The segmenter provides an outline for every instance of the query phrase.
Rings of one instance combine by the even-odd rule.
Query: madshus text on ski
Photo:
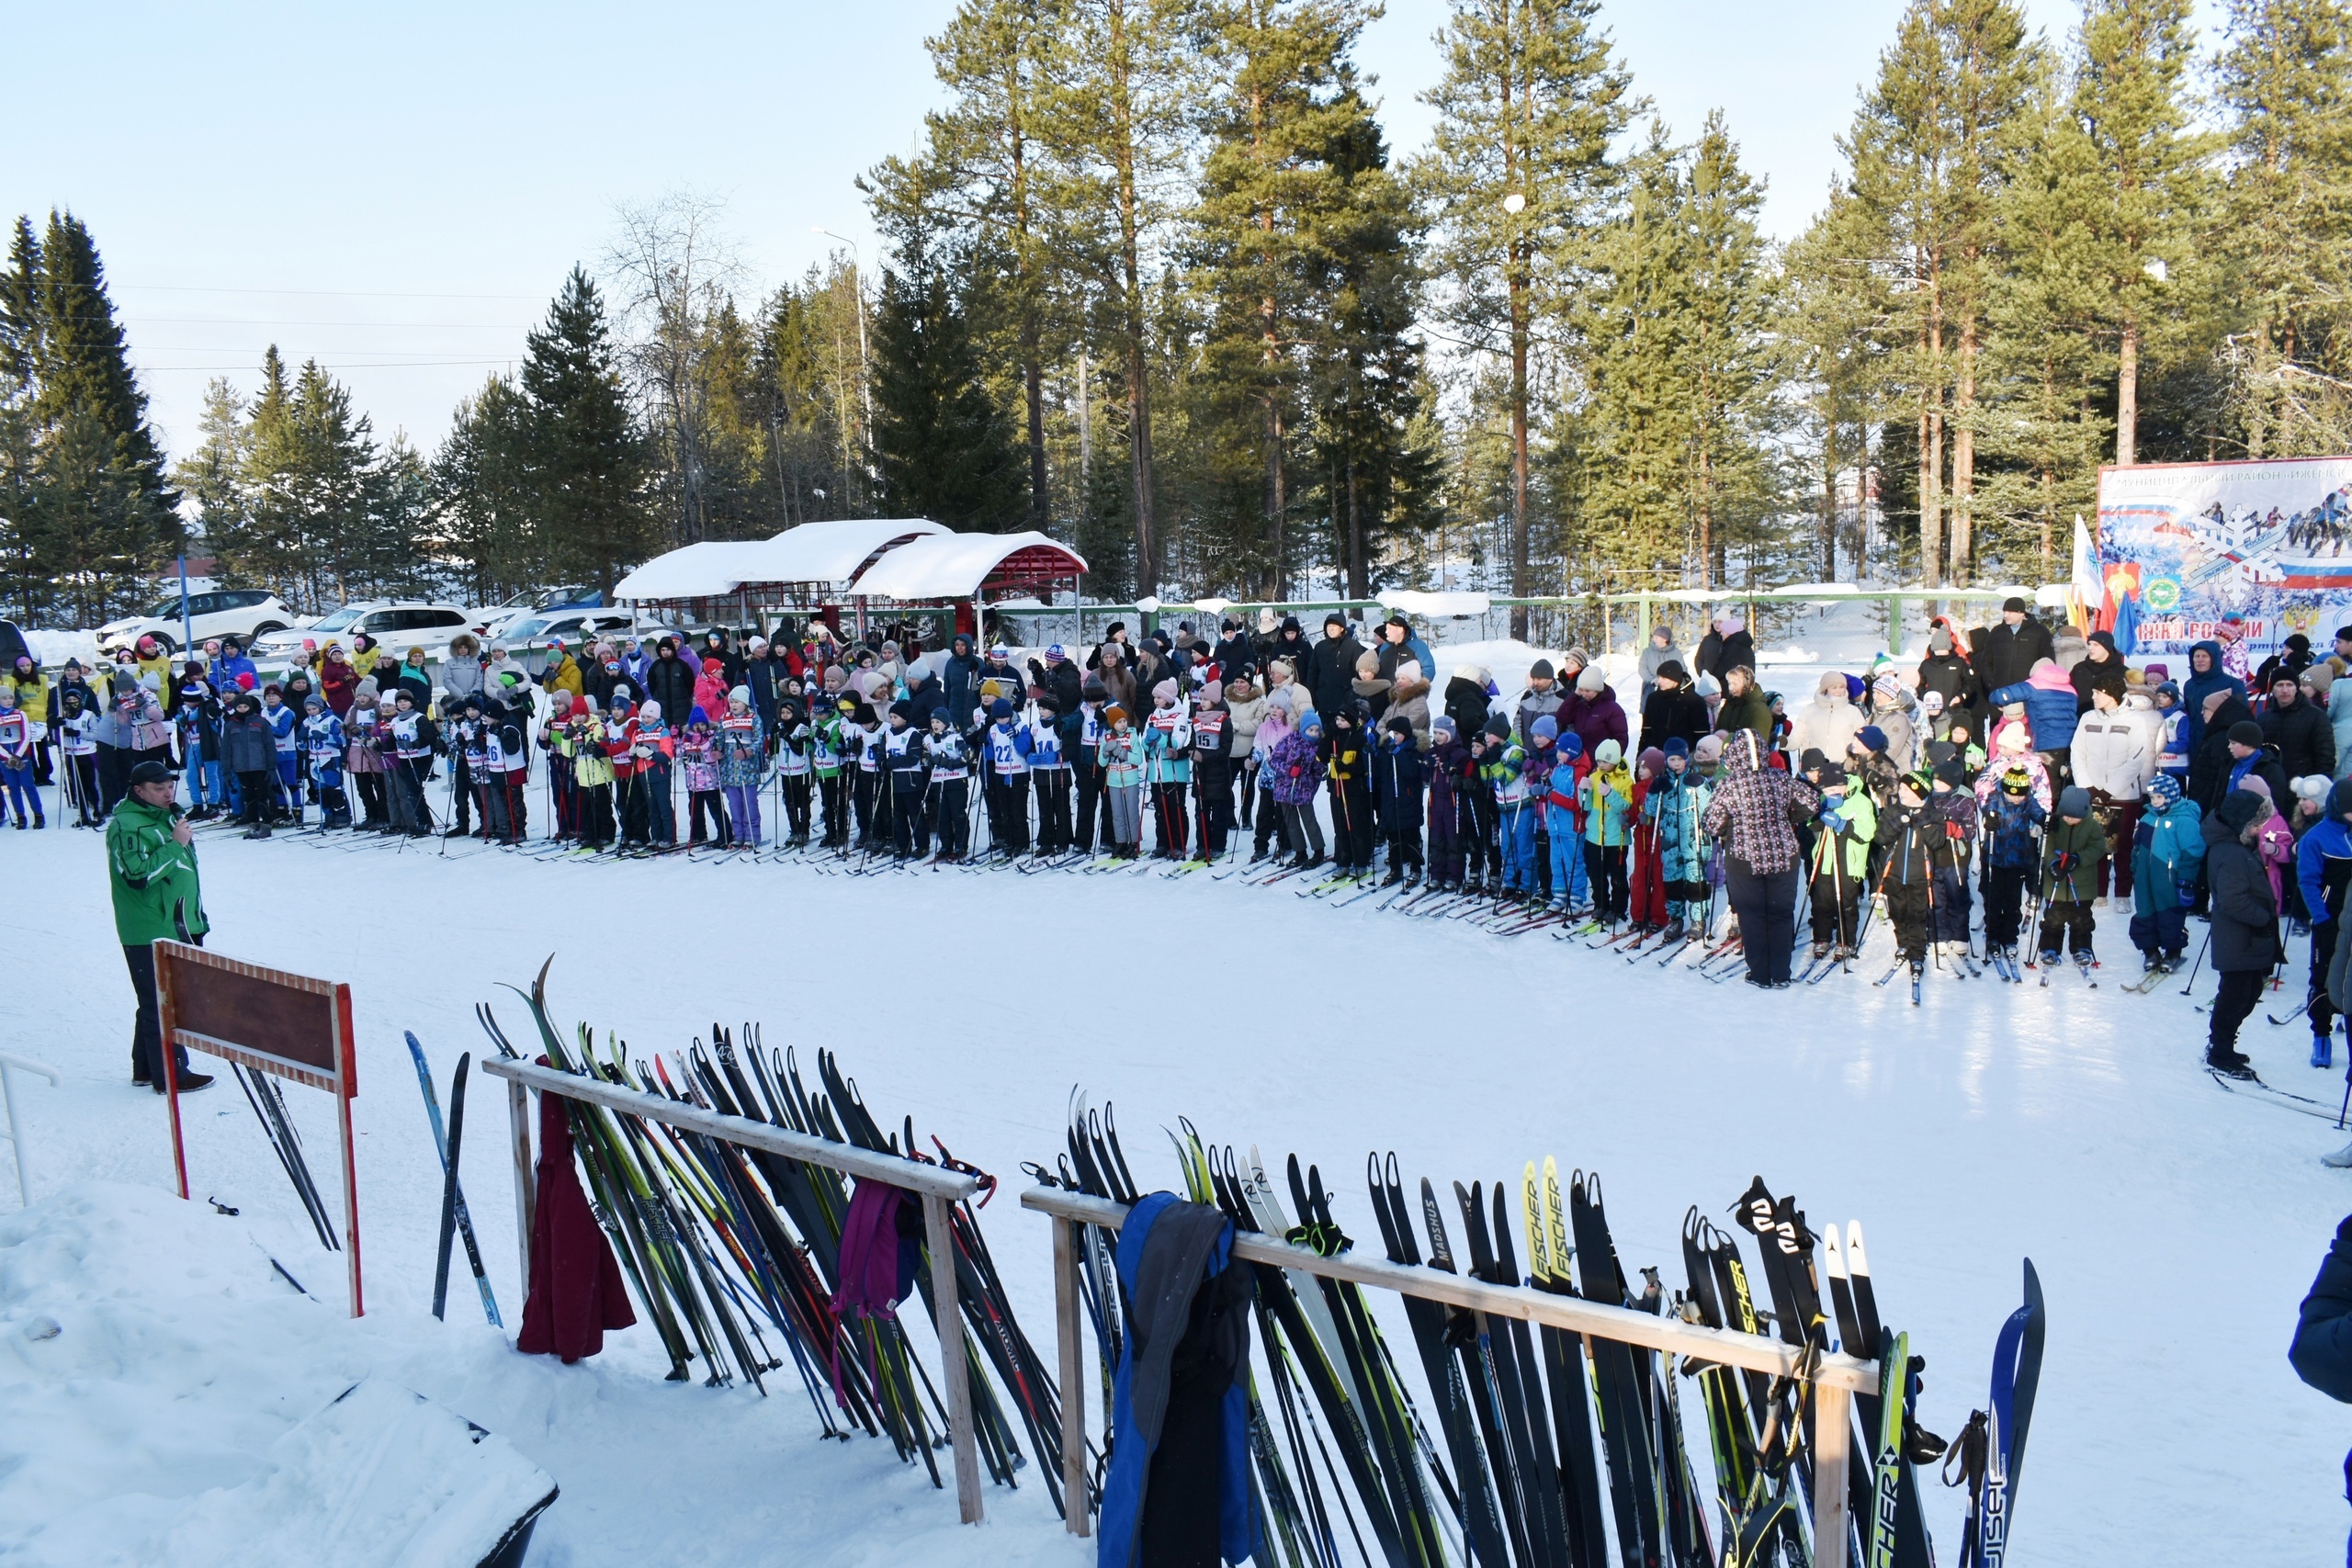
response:
[[[1136,873],[1148,853],[1166,873],[1295,883],[1304,896],[1589,941],[1636,960],[1646,951],[1768,989],[1850,972],[1873,922],[1892,925],[1894,976],[2021,980],[2073,963],[2094,987],[2097,914],[2125,915],[2145,987],[2188,961],[2190,918],[2211,922],[2199,955],[2219,976],[2207,1061],[2220,1074],[2250,1075],[2235,1034],[2286,950],[2282,921],[2311,932],[2313,1065],[2327,1064],[2335,1013],[2324,987],[2352,858],[2352,793],[2330,783],[2352,750],[2352,703],[2328,704],[2352,636],[2317,661],[2300,634],[2247,679],[2219,643],[2197,644],[2179,680],[2162,663],[2132,668],[2105,631],[2047,626],[2013,598],[1989,626],[1937,619],[1918,665],[1828,672],[1794,702],[1759,687],[1750,632],[1727,613],[1686,653],[1657,628],[1623,697],[1583,649],[1535,662],[1515,697],[1476,664],[1448,672],[1401,615],[1363,637],[1336,612],[1312,638],[1295,619],[1133,636],[1120,624],[1077,656],[1057,645],[1024,657],[962,637],[930,653],[904,625],[844,646],[820,620],[746,636],[555,646],[538,671],[463,637],[432,677],[421,651],[330,642],[268,681],[230,640],[187,659],[129,648],[103,672],[68,663],[54,682],[26,660],[1,691],[0,773],[21,827],[43,823],[42,778],[84,824],[102,821],[138,761],[178,761],[195,819],[240,823],[256,838],[318,807],[318,831],[480,839],[530,854],[791,859],[855,874],[924,865]]]

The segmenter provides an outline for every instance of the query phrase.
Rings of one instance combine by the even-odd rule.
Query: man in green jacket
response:
[[[128,798],[116,807],[107,828],[107,847],[116,926],[134,986],[137,1011],[132,1055],[134,1082],[165,1092],[165,1078],[161,1054],[160,1012],[153,943],[161,939],[200,944],[209,926],[204,914],[191,830],[175,807],[175,776],[159,761],[149,760],[130,770]],[[176,1052],[175,1078],[180,1093],[209,1088],[212,1077],[189,1071],[184,1047]]]

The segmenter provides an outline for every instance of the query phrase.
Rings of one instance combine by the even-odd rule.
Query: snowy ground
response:
[[[489,999],[512,1027],[525,1015],[511,993],[552,952],[555,1011],[618,1030],[638,1050],[680,1046],[717,1021],[763,1020],[770,1043],[836,1045],[885,1122],[906,1113],[1017,1189],[1020,1160],[1053,1158],[1071,1084],[1115,1100],[1142,1179],[1176,1179],[1156,1128],[1189,1114],[1209,1137],[1320,1162],[1352,1233],[1376,1235],[1356,1179],[1366,1150],[1397,1150],[1406,1178],[1511,1179],[1531,1155],[1603,1172],[1622,1257],[1680,1282],[1677,1229],[1688,1204],[1719,1215],[1758,1171],[1815,1222],[1864,1220],[1883,1304],[1928,1360],[1926,1425],[1951,1436],[1983,1399],[1992,1342],[2030,1254],[2047,1286],[2052,1327],[2017,1540],[2033,1563],[2165,1562],[2320,1561],[2343,1539],[2340,1464],[2352,1417],[2296,1381],[2283,1357],[2298,1302],[2350,1195],[2314,1156],[2340,1141],[2325,1122],[2222,1093],[2196,1068],[2202,1021],[2177,984],[2142,998],[2063,973],[2047,990],[1931,977],[1922,1010],[1867,973],[1768,998],[1531,936],[1514,940],[1209,880],[913,874],[844,880],[790,866],[568,863],[201,839],[207,897],[223,953],[353,982],[361,1049],[356,1114],[369,1316],[341,1323],[339,1266],[319,1248],[233,1085],[188,1102],[194,1206],[169,1201],[168,1136],[155,1099],[127,1083],[129,1000],[94,834],[0,834],[16,898],[0,907],[0,949],[10,955],[8,1044],[63,1069],[65,1089],[20,1084],[41,1204],[0,1234],[0,1556],[63,1562],[124,1551],[195,1495],[249,1477],[271,1439],[368,1371],[422,1392],[508,1438],[562,1484],[535,1562],[1084,1563],[1036,1486],[994,1494],[978,1532],[877,1441],[824,1445],[803,1395],[666,1385],[650,1329],[633,1328],[579,1368],[514,1356],[458,1290],[445,1328],[426,1314],[439,1183],[401,1029],[420,1033],[445,1084],[458,1052],[485,1046],[469,1010]],[[479,1093],[466,1169],[485,1256],[510,1324],[520,1313],[501,1098]],[[1033,1337],[1050,1340],[1047,1230],[1003,1198],[983,1218]],[[2246,1048],[2272,1081],[2332,1099],[2336,1078],[2303,1066],[2304,1031],[2256,1014]],[[315,1167],[332,1181],[323,1096],[292,1090]],[[1956,1544],[1956,1495],[1928,1488],[1947,1562]],[[274,1277],[271,1255],[333,1306],[302,1301]],[[2102,949],[2130,958],[2105,916]]]

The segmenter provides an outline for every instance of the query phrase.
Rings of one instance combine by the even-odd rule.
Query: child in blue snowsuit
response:
[[[1582,740],[1572,729],[1557,737],[1555,761],[1547,776],[1542,796],[1544,826],[1548,841],[1549,907],[1566,914],[1581,909],[1588,899],[1588,879],[1583,850],[1580,810]],[[1557,721],[1548,716],[1536,719],[1531,728],[1537,732]]]
[[[1704,838],[1699,827],[1712,792],[1710,783],[1691,767],[1688,744],[1681,736],[1668,738],[1662,749],[1666,761],[1665,773],[1648,792],[1643,807],[1654,829],[1669,921],[1663,940],[1669,944],[1683,939],[1693,918],[1703,925],[1711,908]]]
[[[2186,909],[2193,898],[2205,851],[2200,813],[2197,805],[2182,796],[2180,782],[2170,773],[2160,772],[2149,783],[2144,810],[2134,829],[2132,848],[2133,912],[2129,928],[2130,940],[2143,955],[2143,967],[2176,966],[2186,953]]]
[[[299,781],[300,746],[297,733],[301,716],[283,702],[279,688],[274,683],[264,687],[262,717],[273,733],[277,780],[291,814],[298,825],[302,821],[303,810]]]
[[[1510,737],[1508,719],[1497,714],[1481,732],[1478,750],[1480,776],[1492,793],[1499,820],[1503,893],[1525,895],[1532,892],[1534,876],[1533,847],[1536,808],[1529,799],[1526,772],[1530,753]]]

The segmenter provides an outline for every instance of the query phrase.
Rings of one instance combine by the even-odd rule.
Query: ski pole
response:
[[[2200,944],[2199,952],[2192,964],[2192,968],[2188,984],[2184,985],[2179,994],[2186,997],[2191,994],[2196,972],[2201,962],[2211,940],[2211,931],[2209,923],[2209,930]]]

